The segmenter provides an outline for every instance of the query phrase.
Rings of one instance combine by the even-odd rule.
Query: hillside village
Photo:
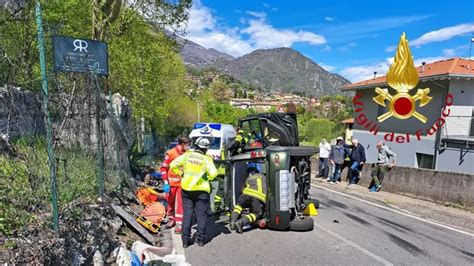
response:
[[[283,111],[290,106],[301,107],[310,110],[320,105],[323,109],[329,109],[334,106],[339,109],[343,109],[347,106],[341,102],[326,101],[325,103],[321,103],[321,99],[315,96],[306,96],[305,93],[298,92],[292,93],[284,93],[277,90],[273,90],[265,91],[260,88],[256,89],[250,85],[246,85],[230,76],[213,70],[205,70],[198,72],[196,70],[187,72],[185,79],[193,84],[192,92],[209,89],[214,82],[222,84],[223,88],[220,90],[222,99],[228,102],[233,107],[243,109],[253,109],[257,112]]]

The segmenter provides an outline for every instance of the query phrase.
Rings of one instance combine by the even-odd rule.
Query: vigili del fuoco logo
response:
[[[385,88],[375,87],[376,96],[371,99],[376,103],[386,108],[387,112],[378,116],[377,121],[382,123],[391,117],[403,120],[412,117],[417,119],[425,125],[428,120],[426,116],[416,110],[417,106],[423,107],[431,102],[432,98],[429,94],[431,88],[419,88],[415,94],[411,96],[410,91],[414,89],[418,84],[419,78],[414,63],[405,33],[402,33],[394,59],[387,73],[386,78],[388,86],[397,92],[393,95]],[[449,108],[453,103],[453,96],[448,94],[445,100],[441,115],[430,128],[420,128],[415,133],[417,140],[421,140],[422,135],[431,136],[445,124],[445,117],[449,116],[450,111]],[[375,135],[377,135],[379,130],[379,124],[374,121],[370,121],[363,112],[364,108],[364,103],[359,101],[361,95],[359,91],[353,99],[353,101],[357,115],[355,120],[359,124],[367,129]],[[384,139],[387,141],[395,141],[398,143],[410,143],[410,133],[404,133],[395,137],[396,132],[385,134]]]

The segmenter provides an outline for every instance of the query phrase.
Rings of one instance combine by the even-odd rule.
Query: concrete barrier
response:
[[[448,172],[438,171],[427,169],[412,168],[406,167],[398,167],[396,166],[385,175],[382,183],[384,192],[385,191],[440,203],[464,207],[465,209],[474,210],[474,175]],[[368,187],[372,180],[370,175],[372,167],[371,164],[366,164],[363,168],[360,179],[358,184],[364,186]],[[311,163],[312,171],[315,177],[318,171],[318,162],[317,158],[312,158]],[[342,179],[347,181],[347,168],[342,172]]]

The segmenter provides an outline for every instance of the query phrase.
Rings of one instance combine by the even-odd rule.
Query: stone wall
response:
[[[386,174],[382,183],[384,192],[385,191],[436,202],[443,204],[447,204],[461,206],[467,209],[474,210],[474,174],[467,174],[448,172],[426,169],[403,167],[395,167]],[[368,187],[372,179],[370,175],[372,167],[370,163],[363,167],[359,184]],[[313,176],[317,175],[318,169],[318,159],[314,157],[311,164]],[[347,180],[347,167],[342,174],[342,180]]]
[[[62,94],[51,97],[50,102],[50,111],[53,128],[54,143],[59,147],[72,148],[78,147],[93,152],[97,151],[96,124],[96,118],[97,112],[95,99],[91,96],[73,96]],[[133,141],[131,133],[131,108],[127,100],[119,94],[114,94],[111,98],[103,96],[101,100],[101,118],[105,160],[107,169],[121,170],[130,173],[129,158],[129,151]],[[41,108],[41,94],[15,88],[6,89],[0,87],[0,135],[7,135],[10,140],[24,137],[45,136],[44,118]]]

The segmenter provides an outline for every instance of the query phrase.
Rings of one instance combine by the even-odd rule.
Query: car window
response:
[[[219,137],[206,137],[210,142],[210,149],[219,150],[221,147],[221,138]],[[199,137],[193,137],[192,140],[193,145],[195,142]]]

